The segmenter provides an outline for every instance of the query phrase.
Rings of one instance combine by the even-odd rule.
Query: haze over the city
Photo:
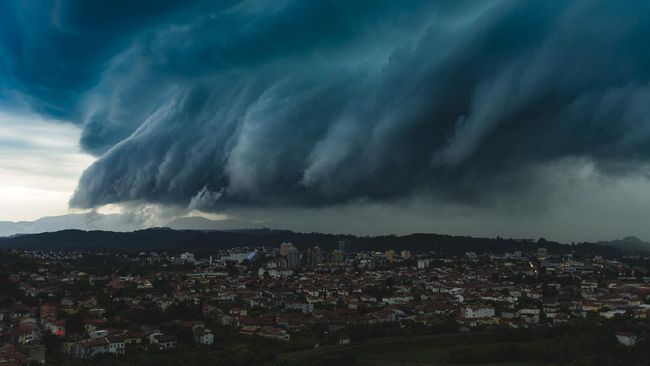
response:
[[[564,242],[606,240],[632,235],[650,241],[647,214],[650,210],[650,3],[643,1],[314,1],[29,0],[0,2],[0,221],[33,221],[46,216],[85,214],[61,219],[47,230],[72,227],[124,230],[166,225],[191,215],[215,220],[214,228],[263,227],[338,233],[373,234],[432,232],[478,236],[543,237]]]

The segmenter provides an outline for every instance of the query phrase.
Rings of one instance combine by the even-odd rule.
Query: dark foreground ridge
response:
[[[307,248],[317,245],[326,250],[335,249],[339,240],[349,240],[354,249],[359,251],[408,250],[420,252],[433,251],[442,254],[463,254],[469,251],[500,254],[516,250],[533,250],[541,245],[557,253],[570,253],[612,255],[619,254],[627,248],[617,248],[604,242],[599,244],[587,243],[568,245],[546,240],[489,238],[420,233],[401,236],[390,235],[386,236],[362,237],[351,235],[315,233],[299,233],[286,230],[263,229],[216,231],[184,230],[174,230],[167,228],[154,228],[129,232],[67,230],[45,233],[18,235],[0,239],[0,248],[42,249],[125,250],[189,250],[197,252],[205,252],[243,246],[254,247],[267,245],[276,246],[284,242],[291,242],[299,248]]]

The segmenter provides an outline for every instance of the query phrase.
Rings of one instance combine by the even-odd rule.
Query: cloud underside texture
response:
[[[282,1],[204,2],[172,1],[111,1],[44,1],[30,1],[0,5],[1,42],[0,81],[2,100],[23,104],[44,115],[78,124],[82,129],[81,147],[100,158],[84,172],[70,205],[84,208],[129,201],[187,205],[200,210],[216,210],[231,206],[322,206],[360,200],[377,201],[424,195],[469,204],[489,203],[496,196],[526,191],[540,166],[567,158],[587,159],[605,174],[622,175],[637,171],[650,158],[650,66],[650,3],[643,1],[495,1]]]

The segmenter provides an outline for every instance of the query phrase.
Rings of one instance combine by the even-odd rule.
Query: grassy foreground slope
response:
[[[526,332],[498,333],[489,332],[481,333],[439,335],[378,339],[362,343],[342,346],[331,346],[279,355],[274,365],[281,366],[307,365],[314,366],[328,365],[345,366],[392,366],[455,365],[543,366],[560,365],[576,366],[599,365],[642,365],[646,361],[633,350],[618,344],[613,337],[595,332],[574,332],[570,331],[564,334],[557,332],[540,336]]]

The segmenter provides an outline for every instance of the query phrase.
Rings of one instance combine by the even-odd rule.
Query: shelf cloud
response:
[[[380,202],[427,195],[446,202],[488,206],[503,195],[526,196],[542,168],[567,159],[586,162],[601,174],[617,177],[643,173],[650,156],[650,3],[643,1],[540,1],[351,1],[221,1],[145,1],[35,0],[0,4],[0,103],[78,125],[82,129],[81,148],[98,159],[85,171],[69,204],[82,209],[129,201],[183,205],[206,212],[232,207],[320,207],[357,202]]]

